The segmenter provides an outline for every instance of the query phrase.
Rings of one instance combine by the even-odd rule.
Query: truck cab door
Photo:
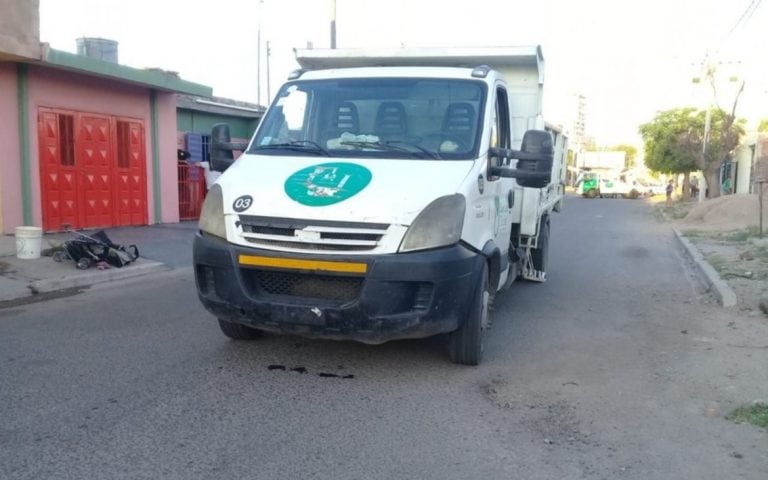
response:
[[[494,242],[500,250],[502,259],[507,259],[511,232],[511,211],[515,181],[510,178],[495,177],[490,174],[490,167],[508,165],[509,159],[488,156],[487,183],[486,193],[488,197],[490,217],[492,224]],[[497,83],[494,93],[494,104],[490,128],[490,147],[511,149],[511,133],[509,103],[506,89],[503,84]]]

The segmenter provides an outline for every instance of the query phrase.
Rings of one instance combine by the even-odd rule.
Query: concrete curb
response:
[[[714,268],[706,261],[701,253],[696,246],[682,235],[674,226],[673,230],[677,239],[686,255],[694,264],[699,275],[708,287],[715,295],[720,304],[724,307],[732,307],[737,305],[737,298],[734,292],[728,284],[722,279]]]
[[[76,288],[89,287],[93,285],[111,283],[118,281],[173,270],[163,263],[144,259],[140,259],[139,261],[123,268],[111,268],[107,270],[96,270],[95,268],[84,271],[77,271],[57,276],[24,282],[20,280],[12,282],[11,288],[0,297],[0,302],[4,303],[33,297],[39,294],[52,293]]]
[[[93,285],[99,283],[104,283],[136,277],[164,271],[169,269],[165,264],[153,261],[144,261],[121,268],[113,268],[106,270],[98,271],[98,270],[87,272],[71,274],[61,278],[51,278],[34,281],[30,283],[30,289],[42,293],[50,292],[72,288],[83,287]]]

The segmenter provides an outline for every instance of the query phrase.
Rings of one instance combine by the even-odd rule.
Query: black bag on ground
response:
[[[68,256],[78,264],[78,268],[86,268],[91,264],[97,263],[102,261],[119,268],[131,263],[135,261],[139,256],[138,248],[134,245],[123,246],[113,243],[103,230],[90,235],[81,234],[76,232],[78,238],[65,242],[63,246]],[[80,260],[84,258],[88,260],[81,267]]]
[[[104,261],[115,267],[122,267],[135,261],[139,256],[138,248],[134,245],[130,245],[126,246],[113,243],[104,231],[101,230],[94,233],[91,237],[106,248],[101,258]]]

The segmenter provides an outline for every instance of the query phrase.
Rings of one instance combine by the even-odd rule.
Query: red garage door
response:
[[[115,178],[115,192],[116,196],[115,221],[116,225],[147,225],[146,159],[143,124],[137,121],[117,119],[116,124],[116,137],[117,155],[114,172]]]
[[[66,229],[98,228],[127,225],[141,225],[147,223],[146,178],[146,162],[143,124],[139,121],[91,114],[44,109],[40,109],[38,119],[38,130],[40,145],[40,156],[43,227],[45,231],[56,231]]]

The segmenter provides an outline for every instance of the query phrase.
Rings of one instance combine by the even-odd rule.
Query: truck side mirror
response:
[[[518,160],[517,169],[521,171],[536,173],[538,178],[518,178],[518,184],[525,187],[536,188],[542,188],[548,185],[551,180],[551,174],[553,166],[554,152],[552,136],[549,132],[542,130],[527,130],[524,135],[522,142],[520,159]]]
[[[210,154],[210,162],[211,170],[222,172],[228,168],[234,161],[233,153],[231,148],[227,148],[231,141],[231,137],[229,127],[227,124],[220,123],[213,126],[211,131]]]
[[[532,188],[542,188],[550,184],[554,157],[554,153],[552,137],[549,132],[538,130],[528,130],[524,135],[520,151],[493,148],[489,148],[489,157],[514,158],[518,160],[516,169],[504,166],[491,166],[488,173],[492,176],[511,178],[515,178],[520,186]]]
[[[213,126],[211,134],[210,151],[210,164],[211,170],[222,172],[228,168],[234,161],[233,150],[244,150],[248,147],[246,143],[232,143],[228,124],[220,123]]]

